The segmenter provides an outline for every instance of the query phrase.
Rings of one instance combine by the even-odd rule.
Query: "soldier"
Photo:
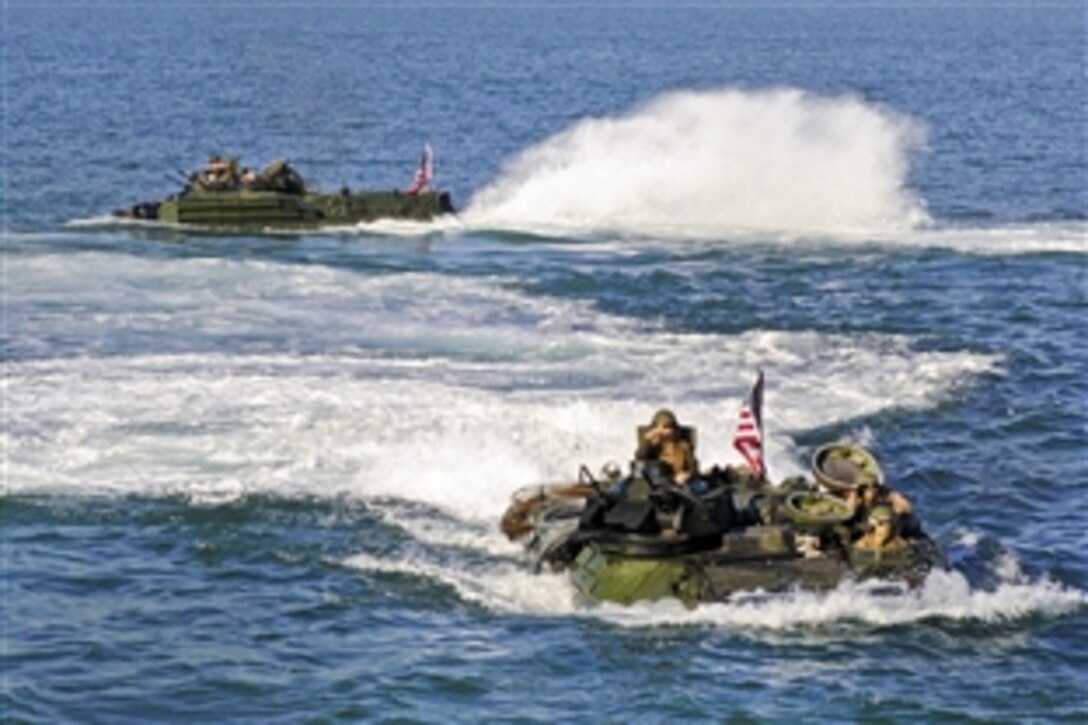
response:
[[[874,507],[866,519],[866,532],[853,544],[857,548],[865,550],[881,551],[901,549],[907,546],[907,541],[897,534],[895,530],[895,517],[891,505],[881,504]]]
[[[197,182],[200,187],[209,190],[225,190],[236,187],[238,181],[236,163],[232,160],[225,160],[216,154],[209,156],[208,162],[205,167],[200,173]]]
[[[899,492],[887,486],[880,480],[863,481],[855,488],[848,491],[844,499],[855,511],[852,521],[855,530],[867,525],[869,517],[877,508],[886,507],[891,513],[896,532],[900,534],[913,535],[920,533],[920,525],[909,500]]]
[[[634,457],[640,461],[660,461],[668,465],[678,483],[683,484],[698,473],[698,464],[695,458],[690,429],[681,427],[673,413],[665,408],[656,412],[649,426],[640,430],[639,444]]]

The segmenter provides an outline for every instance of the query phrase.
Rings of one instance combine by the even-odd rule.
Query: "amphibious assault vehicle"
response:
[[[184,225],[230,231],[249,232],[310,229],[353,225],[383,219],[426,221],[454,211],[449,193],[426,189],[428,178],[417,175],[417,182],[408,190],[370,191],[353,191],[345,187],[333,194],[312,190],[295,170],[284,160],[275,161],[258,174],[238,167],[237,161],[213,158],[202,172],[185,175],[181,191],[162,200],[143,202],[114,211],[115,217]]]
[[[802,476],[771,485],[755,477],[745,468],[715,468],[686,485],[677,484],[666,467],[655,461],[635,461],[625,476],[615,465],[596,478],[583,466],[577,483],[532,487],[516,492],[500,526],[510,539],[523,542],[537,570],[567,571],[582,601],[628,603],[672,597],[691,607],[701,602],[726,600],[739,591],[829,590],[848,578],[894,580],[906,586],[918,585],[932,568],[946,566],[942,553],[915,519],[902,521],[893,546],[872,548],[858,540],[856,508],[840,496],[828,494]],[[882,474],[872,455],[856,446],[837,444],[820,449],[813,464],[817,480],[840,493],[882,481]]]

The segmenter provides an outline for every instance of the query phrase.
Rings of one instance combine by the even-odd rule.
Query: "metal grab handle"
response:
[[[595,479],[590,470],[586,464],[582,464],[580,467],[578,476],[580,484],[588,485],[592,487],[597,493],[601,493],[600,483]]]

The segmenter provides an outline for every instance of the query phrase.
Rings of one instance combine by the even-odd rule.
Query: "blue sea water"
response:
[[[1007,720],[1081,721],[1088,717],[1088,520],[1086,16],[1083,4],[633,6],[292,3],[8,3],[3,18],[3,493],[0,499],[0,718],[7,722],[251,721],[260,722]],[[665,404],[698,428],[702,462],[736,463],[729,441],[737,411],[757,366],[767,373],[767,446],[772,476],[804,472],[816,446],[845,437],[871,446],[895,486],[909,496],[955,566],[915,590],[884,597],[853,583],[824,594],[797,592],[683,609],[678,603],[578,607],[562,575],[533,575],[495,526],[513,490],[630,456],[636,426]],[[406,186],[424,141],[436,147],[438,183],[453,193],[459,216],[429,224],[384,223],[298,235],[227,236],[111,221],[111,209],[173,192],[176,170],[196,168],[211,152],[238,154],[255,167],[284,155],[309,179],[328,188]]]

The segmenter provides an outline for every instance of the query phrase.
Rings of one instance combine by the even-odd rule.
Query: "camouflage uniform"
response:
[[[672,436],[663,440],[657,441],[650,440],[648,435],[641,435],[635,455],[635,460],[646,461],[660,461],[668,465],[677,479],[683,481],[698,473],[698,465],[691,442],[679,436],[680,427],[675,417],[670,411],[662,410],[656,413],[647,432],[659,431],[667,426],[673,430]]]
[[[886,504],[880,504],[873,507],[866,520],[867,530],[855,544],[857,548],[868,550],[897,550],[907,547],[907,542],[895,532],[895,516],[890,506]]]
[[[867,503],[864,496],[859,493],[856,503],[855,514],[848,523],[855,532],[864,531],[871,515],[881,509],[886,509],[892,517],[895,533],[906,536],[916,536],[921,534],[921,526],[908,501],[895,490],[883,485],[877,485],[875,489],[875,497]]]

